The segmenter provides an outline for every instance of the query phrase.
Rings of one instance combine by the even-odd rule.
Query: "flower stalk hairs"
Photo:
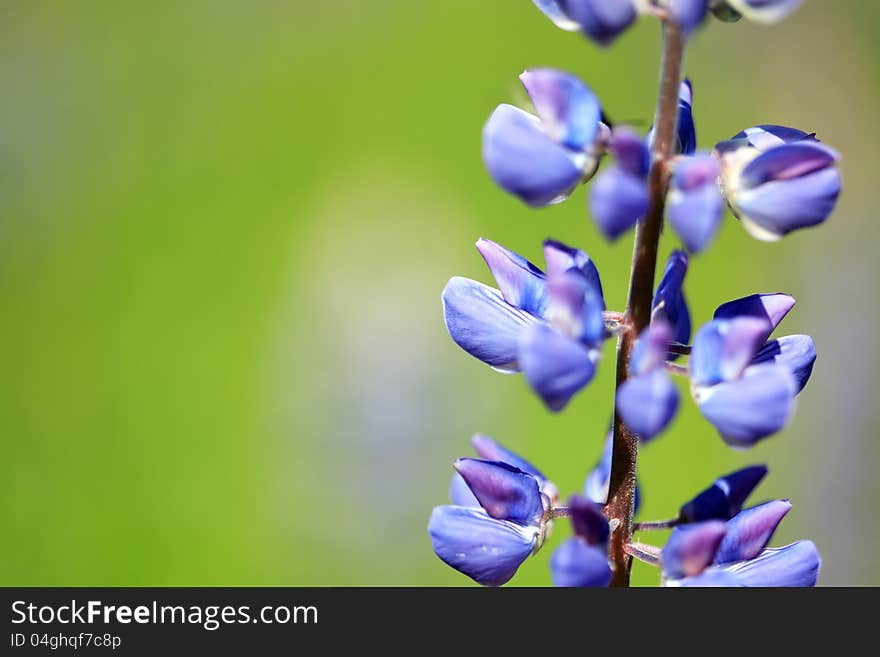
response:
[[[641,15],[660,20],[663,32],[660,86],[653,124],[646,134],[608,121],[599,99],[586,83],[569,73],[548,68],[527,70],[519,77],[532,104],[528,110],[503,103],[491,114],[482,132],[482,158],[490,176],[500,188],[534,209],[572,201],[581,185],[590,182],[585,204],[599,232],[612,241],[634,231],[634,254],[625,309],[608,310],[597,264],[580,248],[549,239],[543,243],[542,267],[496,242],[481,238],[475,243],[495,285],[454,276],[441,293],[448,334],[461,349],[500,373],[519,374],[550,412],[561,412],[595,377],[605,340],[617,339],[616,384],[611,430],[581,494],[571,495],[563,506],[556,486],[530,463],[484,435],[471,440],[478,457],[455,461],[449,505],[434,508],[428,528],[434,551],[442,561],[482,585],[497,586],[512,580],[521,564],[548,543],[554,522],[569,519],[574,535],[556,547],[550,562],[555,586],[628,586],[633,557],[656,566],[663,586],[815,586],[822,559],[810,540],[769,548],[774,531],[793,504],[779,499],[743,508],[746,500],[768,471],[758,464],[721,477],[664,521],[634,522],[639,495],[636,480],[638,449],[664,433],[683,403],[694,403],[724,444],[746,450],[782,430],[794,415],[797,397],[809,381],[817,353],[809,335],[773,335],[796,301],[789,293],[768,292],[720,302],[712,317],[692,318],[683,289],[690,260],[712,245],[727,208],[751,236],[767,242],[822,223],[831,215],[841,189],[838,153],[809,132],[773,124],[750,127],[708,149],[699,147],[694,117],[695,85],[682,75],[683,56],[690,36],[711,16],[730,23],[744,18],[766,24],[782,20],[801,0],[534,0],[534,4],[559,28],[580,33],[603,48],[612,45]],[[665,226],[682,245],[670,254],[655,285],[660,236]],[[635,533],[671,528],[664,547],[636,541]]]

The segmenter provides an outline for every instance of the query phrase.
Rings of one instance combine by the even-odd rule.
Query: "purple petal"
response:
[[[479,434],[475,434],[471,439],[471,443],[474,449],[480,457],[486,460],[503,462],[513,466],[524,472],[528,473],[538,479],[539,484],[543,484],[547,479],[536,467],[515,453],[507,449],[491,438],[485,435]]]
[[[663,431],[673,419],[678,409],[679,397],[677,389],[666,372],[660,368],[646,374],[630,378],[619,387],[616,395],[617,409],[624,421],[646,443]]]
[[[517,357],[521,333],[525,328],[538,322],[537,318],[505,302],[498,290],[472,280],[455,276],[447,284],[442,295],[446,327],[453,340],[468,353],[500,371],[509,372],[518,371]]]
[[[607,554],[603,548],[589,545],[577,538],[570,538],[564,542],[553,552],[550,563],[553,583],[555,587],[604,587],[608,585],[612,575],[607,559]]]
[[[588,255],[581,250],[575,249],[555,240],[545,240],[543,249],[548,275],[553,276],[564,273],[573,268],[579,270],[586,278],[590,286],[594,288],[599,297],[603,297],[602,285],[597,267]]]
[[[782,519],[791,508],[791,504],[786,500],[774,500],[742,511],[726,524],[727,530],[715,556],[715,564],[725,564],[754,558],[765,548]]]
[[[690,341],[691,333],[691,319],[683,292],[683,284],[688,267],[688,257],[683,251],[675,250],[670,255],[667,261],[663,275],[657,287],[652,304],[652,323],[662,320],[668,322],[673,331],[673,341],[682,344],[686,344]]]
[[[799,541],[784,547],[767,549],[753,559],[726,566],[723,569],[735,576],[742,586],[753,587],[812,587],[816,585],[821,567],[821,558],[813,541]]]
[[[556,141],[573,150],[579,151],[588,149],[592,146],[597,136],[601,114],[601,109],[598,99],[590,88],[574,75],[551,69],[534,69],[526,71],[520,75],[520,79],[530,97],[547,135]]]
[[[716,159],[709,155],[689,157],[678,164],[671,182],[671,187],[667,197],[667,216],[673,228],[689,251],[696,253],[702,251],[713,239],[720,224],[723,212],[723,201],[716,182],[720,169]]]
[[[784,144],[802,141],[817,141],[814,133],[809,133],[793,128],[770,124],[763,124],[742,130],[729,141],[745,140],[746,144],[755,148],[762,152]]]
[[[602,171],[592,184],[589,199],[589,209],[594,221],[598,227],[609,240],[615,240],[635,225],[648,209],[649,199],[647,186],[644,179],[633,175],[617,164],[613,164]]]
[[[583,33],[601,46],[608,46],[636,20],[637,14],[633,0],[557,0],[557,4],[568,17],[579,25]]]
[[[642,137],[632,129],[624,126],[620,126],[613,129],[610,146],[610,150],[613,154],[619,166],[632,175],[644,179],[648,176],[651,160],[651,155]]]
[[[772,328],[768,321],[746,316],[727,320],[713,320],[701,327],[694,340],[689,365],[692,382],[698,386],[712,385],[725,381],[731,381],[737,378],[751,362]]]
[[[697,576],[710,565],[718,548],[725,536],[726,524],[720,521],[711,520],[706,522],[690,525],[684,525],[674,528],[661,554],[662,569],[664,577],[676,579],[688,576]]]
[[[748,367],[740,380],[696,390],[696,400],[702,413],[717,429],[727,444],[739,448],[751,447],[759,440],[780,431],[786,424],[793,411],[795,385],[790,373],[784,368],[773,365],[764,364]]]
[[[490,175],[498,185],[531,206],[539,207],[560,201],[567,197],[580,181],[587,162],[587,155],[574,153],[549,137],[536,117],[518,108],[504,104],[496,109],[484,127],[482,152],[484,163]]]
[[[454,465],[455,469],[463,478],[487,514],[496,519],[513,521],[523,524],[538,524],[544,512],[542,498],[537,479],[513,466],[500,461],[488,461],[477,459],[463,458],[457,460]]]
[[[787,144],[768,150],[749,162],[740,173],[739,184],[740,189],[751,189],[770,182],[795,179],[833,166],[840,158],[839,154],[831,148],[816,142],[802,141],[797,143]]]
[[[577,31],[581,29],[580,25],[569,17],[562,7],[563,2],[556,0],[533,0],[534,4],[560,28],[567,31]]]
[[[605,548],[609,537],[609,522],[602,510],[602,505],[594,502],[580,495],[573,495],[569,501],[569,506],[574,534],[583,539],[587,545],[593,545]]]
[[[465,507],[480,508],[480,504],[461,475],[456,472],[451,478],[449,489],[449,498],[452,505]]]
[[[825,221],[834,209],[841,189],[841,177],[837,168],[827,168],[798,178],[769,182],[754,188],[737,192],[733,200],[734,209],[748,232],[757,239],[764,241],[774,241],[793,231],[817,225]]]
[[[801,392],[810,378],[817,355],[812,338],[807,335],[792,335],[781,337],[765,344],[752,361],[752,364],[756,364],[772,362],[785,367],[790,371],[794,379],[796,387],[796,395]]]
[[[756,465],[747,467],[724,476],[715,481],[713,485],[703,491],[690,501],[681,507],[679,516],[682,521],[688,523],[699,522],[712,519],[728,520],[740,512],[743,504],[754,489],[767,474],[767,467],[763,465]]]
[[[748,19],[763,24],[770,24],[778,22],[783,19],[800,6],[803,0],[725,0],[728,5]]]
[[[638,337],[630,359],[629,368],[630,374],[636,376],[642,375],[661,367],[666,360],[668,352],[669,344],[672,338],[672,329],[666,321],[660,319],[645,328]]]
[[[547,300],[546,282],[544,273],[525,258],[487,239],[480,238],[475,245],[482,256],[496,281],[504,299],[510,304],[537,316],[542,316],[546,310]]]
[[[595,373],[595,364],[598,358],[598,354],[546,325],[534,324],[522,333],[519,349],[519,362],[526,379],[534,391],[539,395],[550,410],[557,412],[566,406],[572,396],[591,381]]]
[[[581,340],[586,345],[599,346],[606,336],[604,317],[605,304],[601,295],[591,283],[590,279],[579,270],[573,268],[562,274],[552,275],[548,281],[549,302],[546,317],[555,327],[565,334]]]
[[[481,510],[455,506],[442,506],[433,508],[428,527],[434,550],[438,557],[450,566],[486,586],[499,586],[507,582],[534,549],[539,532],[537,527],[520,525],[512,522],[493,519]]]
[[[725,303],[718,307],[713,315],[714,319],[734,319],[738,317],[752,317],[769,322],[771,328],[764,339],[766,340],[772,332],[795,305],[795,299],[790,295],[782,293],[764,293],[751,295]]]
[[[676,140],[673,151],[678,154],[691,155],[695,154],[697,143],[692,111],[693,93],[692,85],[689,79],[685,79],[680,85],[677,123]],[[655,132],[653,124],[645,141],[652,146]]]

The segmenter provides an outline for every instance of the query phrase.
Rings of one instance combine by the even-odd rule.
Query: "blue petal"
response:
[[[454,467],[463,478],[487,514],[493,518],[521,523],[538,525],[544,511],[540,489],[536,478],[508,464],[498,461],[487,461],[478,459],[462,458],[455,462]]]
[[[734,209],[748,232],[754,237],[763,241],[774,241],[793,231],[817,225],[825,221],[834,209],[841,189],[841,177],[837,168],[827,168],[798,178],[769,182],[754,188],[738,191],[733,199]]]
[[[720,224],[723,212],[723,201],[716,182],[721,169],[713,156],[695,156],[682,160],[676,167],[667,198],[667,216],[672,226],[688,250],[695,253],[702,251],[713,239]]]
[[[507,582],[534,549],[539,532],[538,528],[490,518],[483,510],[452,506],[434,507],[430,518],[428,528],[434,551],[441,560],[481,584],[488,586],[499,586]]]
[[[685,79],[680,85],[677,122],[676,141],[674,145],[674,152],[678,154],[691,155],[695,153],[697,146],[695,128],[692,111],[693,95],[692,85],[689,79]],[[653,142],[655,130],[652,126],[646,139],[647,143],[653,147]]]
[[[658,321],[666,321],[672,328],[674,341],[681,344],[688,344],[691,336],[691,323],[690,316],[682,287],[688,267],[688,257],[683,251],[675,250],[670,255],[667,261],[663,275],[657,287],[652,303],[652,323]]]
[[[605,46],[609,45],[636,20],[637,14],[633,0],[557,0],[557,4],[567,16],[579,25],[583,33],[600,45]]]
[[[530,97],[547,135],[556,141],[573,150],[579,151],[589,149],[596,139],[601,115],[601,107],[597,98],[591,89],[574,75],[552,69],[535,69],[526,71],[520,75],[520,79]]]
[[[813,541],[799,541],[784,547],[766,549],[757,558],[728,565],[723,568],[735,576],[742,586],[753,587],[812,587],[816,585],[821,567],[821,558]]]
[[[455,276],[446,285],[442,297],[446,327],[452,339],[468,353],[498,370],[508,372],[518,371],[517,357],[520,336],[524,328],[538,322],[537,318],[505,302],[498,290],[472,280]]]
[[[770,24],[779,22],[800,6],[803,0],[725,0],[728,5],[750,20],[764,24]]]
[[[500,461],[513,466],[537,478],[541,484],[547,480],[545,476],[533,465],[515,453],[507,449],[491,438],[485,435],[480,434],[476,434],[471,438],[471,443],[478,455],[484,459],[492,461]]]
[[[625,126],[614,127],[611,138],[610,148],[619,166],[632,175],[641,178],[647,178],[651,162],[651,154],[643,138],[633,130]]]
[[[669,345],[672,337],[672,330],[668,323],[661,319],[647,326],[638,337],[630,358],[629,371],[631,375],[636,376],[648,373],[658,368],[662,367],[667,358]]]
[[[551,276],[564,273],[573,268],[579,270],[586,278],[590,286],[595,290],[599,297],[604,297],[599,273],[595,264],[587,254],[581,250],[575,249],[555,240],[545,240],[543,247],[544,256],[547,268],[547,273]]]
[[[564,0],[533,0],[534,4],[560,28],[567,31],[577,31],[582,28],[578,23],[571,19],[562,7]]]
[[[613,432],[609,431],[606,437],[602,453],[598,462],[586,477],[584,485],[584,493],[585,497],[595,503],[603,505],[607,503],[610,481],[613,447]],[[641,497],[640,488],[637,483],[635,493],[634,508],[636,513],[640,506]]]
[[[744,167],[739,176],[739,189],[751,189],[770,182],[795,179],[833,166],[840,158],[839,154],[831,148],[817,142],[801,141],[768,150],[752,160]]]
[[[709,0],[672,0],[668,5],[672,19],[686,35],[690,34],[704,19],[708,8]]]
[[[739,448],[751,447],[759,440],[780,431],[786,424],[793,411],[795,384],[786,368],[766,364],[747,367],[742,378],[733,382],[720,384],[696,391],[697,403],[702,413],[717,429],[727,444]]]
[[[521,256],[487,239],[481,238],[477,241],[476,246],[493,275],[505,301],[536,316],[542,316],[546,310],[547,294],[545,276],[541,270]]]
[[[812,338],[807,335],[792,335],[781,337],[765,344],[752,361],[753,364],[773,362],[787,368],[793,376],[796,386],[796,394],[801,392],[810,378],[817,355]]]
[[[577,154],[550,138],[544,131],[538,118],[512,105],[503,104],[498,107],[485,125],[483,132],[483,160],[488,171],[497,184],[529,205],[539,207],[564,200],[580,181],[587,159],[584,153]]]
[[[734,380],[745,370],[759,350],[768,333],[772,330],[769,322],[754,317],[742,316],[728,320],[713,320],[704,325],[697,333],[692,348],[689,365],[692,383],[697,386],[713,385],[720,382]]]
[[[782,293],[763,293],[748,296],[725,303],[718,307],[714,314],[713,319],[733,319],[739,317],[752,317],[768,321],[771,330],[767,333],[766,339],[795,305],[795,299],[790,295]]]
[[[467,507],[480,508],[480,503],[473,494],[464,479],[456,471],[451,478],[449,489],[449,498],[452,505]]]
[[[725,536],[726,523],[715,520],[690,525],[684,525],[674,528],[661,553],[662,570],[664,577],[676,579],[688,576],[695,576],[700,574],[712,563],[715,553]]]
[[[643,441],[649,441],[663,431],[673,419],[677,411],[679,403],[678,391],[667,373],[661,369],[656,369],[650,373],[630,378],[618,388],[616,398],[618,411],[625,422]]]
[[[564,542],[553,552],[550,563],[553,583],[555,587],[604,587],[608,585],[612,575],[605,550],[599,547],[588,545],[577,538],[570,538]]]
[[[602,510],[602,505],[594,502],[580,495],[573,495],[569,501],[569,508],[573,530],[576,536],[580,537],[586,544],[598,546],[604,549],[607,545],[610,531],[608,520]]]
[[[526,379],[534,391],[539,395],[550,410],[557,412],[566,406],[572,396],[591,381],[595,373],[595,365],[599,354],[543,324],[534,324],[522,334],[519,350],[519,362]]]
[[[679,516],[682,521],[688,523],[699,522],[712,519],[727,520],[739,513],[745,501],[754,489],[767,474],[767,467],[763,465],[754,465],[731,473],[720,478],[690,501],[681,507]]]
[[[791,504],[786,500],[774,500],[742,511],[727,523],[727,532],[715,555],[715,563],[720,564],[730,563],[754,558],[764,549],[781,521],[791,508]]]
[[[602,171],[592,184],[589,199],[589,208],[594,221],[598,227],[609,240],[615,240],[631,228],[647,211],[649,204],[648,188],[644,179],[633,175],[617,164],[613,164]]]
[[[546,317],[555,327],[565,334],[576,338],[589,346],[599,346],[606,336],[604,317],[604,300],[588,278],[580,270],[573,268],[562,274],[551,275],[548,281],[549,302]]]
[[[771,124],[763,124],[743,130],[730,140],[745,140],[749,146],[756,148],[762,152],[783,144],[804,141],[817,141],[814,133],[810,133],[797,129]]]

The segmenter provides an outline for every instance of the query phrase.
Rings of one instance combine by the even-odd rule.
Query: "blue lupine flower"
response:
[[[690,252],[697,253],[705,249],[715,236],[723,214],[723,201],[717,182],[720,172],[720,167],[716,158],[708,154],[682,158],[675,163],[667,196],[666,215],[672,227]]]
[[[803,0],[723,0],[726,5],[738,14],[758,23],[769,24],[779,22],[800,6]]]
[[[676,249],[668,257],[663,274],[655,292],[652,303],[651,324],[662,321],[668,324],[672,329],[672,340],[679,344],[684,345],[689,344],[692,330],[690,315],[683,290],[683,285],[688,266],[688,255],[682,251]]]
[[[484,126],[482,153],[486,168],[497,184],[529,205],[539,207],[562,201],[585,179],[595,171],[599,153],[594,149],[600,133],[601,108],[597,98],[585,84],[573,75],[550,69],[537,69],[524,72],[520,78],[534,105],[537,116],[508,104],[499,105]]]
[[[752,236],[764,241],[774,241],[795,230],[823,223],[834,209],[841,189],[841,177],[836,165],[840,158],[836,151],[817,142],[814,135],[779,126],[756,126],[740,133],[730,140],[717,144],[715,150],[722,164],[721,181],[725,196],[732,211],[742,222],[744,227]]]
[[[667,4],[668,10],[671,18],[682,31],[686,35],[688,35],[701,24],[708,10],[709,0],[670,0]]]
[[[675,528],[662,554],[665,586],[814,586],[817,580],[821,560],[814,544],[809,541],[801,541],[782,548],[765,548],[774,532],[792,506],[787,500],[776,500],[742,511],[726,523],[713,520]]]
[[[601,46],[608,46],[637,19],[636,3],[632,0],[534,0],[535,5],[560,28],[569,31],[580,31]]]
[[[785,426],[793,410],[796,384],[788,368],[774,363],[751,364],[771,328],[768,322],[752,317],[739,317],[728,320],[713,320],[701,328],[695,337],[689,364],[692,394],[702,413],[716,428],[729,445],[740,448],[749,447],[759,440],[777,432]]]
[[[603,169],[591,186],[589,200],[590,213],[598,227],[609,240],[616,239],[633,227],[648,209],[649,203],[647,180],[650,164],[650,154],[643,140],[633,131],[624,127],[617,127],[612,132],[610,148],[616,159],[615,163]]]
[[[446,325],[453,340],[467,352],[502,372],[522,371],[528,383],[552,411],[560,411],[576,392],[592,380],[606,334],[603,315],[605,309],[598,272],[587,254],[553,241],[545,241],[544,250],[548,268],[547,274],[520,256],[488,240],[480,239],[476,244],[499,285],[497,290],[472,280],[459,277],[450,280],[442,295]]]
[[[709,520],[729,520],[740,512],[745,501],[751,493],[766,475],[768,471],[767,467],[763,465],[753,465],[720,477],[710,486],[681,507],[679,513],[680,522],[691,523],[696,523]]]
[[[450,492],[454,505],[436,507],[432,512],[428,527],[434,550],[441,560],[484,586],[498,586],[508,581],[527,557],[540,548],[547,532],[552,501],[542,490],[547,481],[504,461],[465,458],[457,460],[454,466],[460,479],[469,489],[472,497],[480,506],[472,505],[471,500],[462,498],[455,479]],[[487,437],[476,437],[472,442],[479,450],[526,463]]]
[[[717,308],[714,315],[714,319],[729,319],[745,316],[757,318],[768,322],[769,330],[763,339],[767,340],[752,360],[752,364],[771,363],[781,365],[788,369],[794,379],[797,395],[802,391],[810,377],[817,356],[813,340],[809,335],[791,335],[769,340],[771,333],[794,306],[796,301],[792,296],[782,293],[765,293],[752,295],[723,304]]]
[[[669,325],[662,320],[653,323],[642,332],[638,339],[630,360],[629,372],[630,376],[617,390],[616,399],[618,412],[629,427],[644,441],[648,441],[665,429],[674,417],[678,408],[679,398],[678,392],[664,368],[672,333]]]
[[[603,505],[607,503],[610,485],[613,449],[613,430],[608,430],[602,452],[598,461],[588,474],[584,484],[584,494],[587,499],[597,504]],[[639,510],[641,499],[640,487],[637,482],[634,497],[634,514]]]
[[[553,553],[550,564],[554,587],[600,587],[607,586],[612,574],[608,563],[607,544],[609,533],[608,521],[602,512],[601,506],[592,502],[581,496],[575,495],[569,500],[569,509],[575,535],[562,543]]]

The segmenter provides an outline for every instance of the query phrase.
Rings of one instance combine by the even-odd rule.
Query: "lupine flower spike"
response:
[[[427,530],[438,558],[479,584],[496,587],[511,580],[524,562],[548,541],[552,524],[569,518],[573,535],[556,547],[550,559],[551,580],[560,587],[628,586],[631,557],[658,567],[660,585],[683,587],[815,586],[822,565],[817,547],[809,539],[771,548],[774,532],[793,505],[785,498],[744,506],[768,471],[766,465],[752,465],[728,473],[682,504],[671,519],[635,522],[641,492],[637,475],[638,446],[673,432],[684,389],[727,446],[747,450],[791,425],[799,397],[812,375],[818,352],[810,335],[772,336],[796,301],[782,292],[753,294],[720,304],[711,318],[691,316],[684,290],[691,257],[702,257],[722,233],[726,207],[752,237],[769,242],[827,222],[841,194],[840,155],[810,132],[769,123],[748,128],[706,150],[699,150],[694,117],[694,84],[680,73],[685,48],[701,44],[697,32],[708,28],[710,14],[724,21],[778,22],[799,6],[801,0],[533,0],[538,9],[560,29],[579,33],[605,49],[621,38],[640,17],[662,21],[664,32],[660,93],[647,134],[613,122],[588,84],[569,72],[547,68],[528,69],[519,77],[532,104],[526,108],[499,104],[482,129],[482,159],[492,181],[528,207],[545,208],[566,200],[582,184],[591,183],[585,203],[598,235],[611,242],[635,232],[631,277],[625,306],[608,309],[597,266],[585,252],[549,238],[543,244],[544,269],[495,242],[480,238],[475,245],[494,278],[494,286],[462,277],[451,278],[442,293],[443,315],[450,337],[464,351],[498,372],[522,374],[527,386],[550,412],[561,412],[595,377],[607,339],[617,338],[617,372],[610,432],[586,451],[600,456],[586,475],[583,491],[560,506],[558,488],[530,463],[484,435],[471,439],[477,456],[455,460],[447,504],[433,509]],[[654,529],[672,529],[663,547],[634,540],[635,535]],[[678,242],[657,273],[662,229]],[[577,459],[585,450],[579,446],[571,452]]]

